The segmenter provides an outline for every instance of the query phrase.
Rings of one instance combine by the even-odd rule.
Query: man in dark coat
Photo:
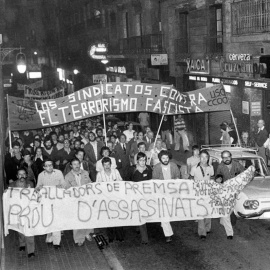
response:
[[[130,177],[130,167],[129,152],[128,147],[126,142],[126,138],[125,134],[121,134],[120,139],[120,143],[116,145],[114,149],[120,158],[121,159],[122,167],[119,171],[121,176],[123,179],[124,180],[128,181]]]
[[[259,120],[257,124],[258,127],[258,131],[256,132],[254,137],[256,145],[255,143],[255,145],[258,149],[258,155],[262,157],[265,161],[266,162],[267,162],[266,155],[265,151],[264,144],[268,138],[268,132],[265,128],[265,124],[264,120]]]
[[[85,160],[89,163],[90,171],[90,177],[93,182],[97,181],[96,180],[97,171],[96,170],[96,164],[99,159],[101,159],[101,153],[100,155],[101,149],[104,145],[104,143],[96,140],[96,135],[92,132],[90,132],[89,135],[89,142],[84,146],[85,156]]]

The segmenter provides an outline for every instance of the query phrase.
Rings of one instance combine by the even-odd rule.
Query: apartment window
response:
[[[222,9],[223,8],[220,7],[216,8],[216,28],[217,42],[218,44],[222,43],[223,27],[222,13]]]
[[[142,34],[142,18],[141,14],[136,14],[135,17],[135,35],[137,36],[141,36]]]
[[[206,49],[208,53],[222,53],[223,49],[223,17],[222,6],[220,5],[215,5],[210,7],[209,12],[209,36],[206,37]]]
[[[177,50],[179,50],[179,53],[188,53],[189,49],[189,45],[188,28],[188,13],[186,12],[180,12],[179,15],[179,25],[178,23],[179,29],[179,37],[177,46]]]
[[[233,35],[241,35],[265,32],[270,30],[270,0],[250,0],[246,1],[237,2],[232,4],[232,31]]]
[[[129,23],[128,12],[124,12],[123,15],[123,29],[124,33],[123,31],[123,36],[124,38],[128,38],[129,36]]]

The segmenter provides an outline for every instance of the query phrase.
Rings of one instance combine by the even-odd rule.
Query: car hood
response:
[[[249,199],[253,199],[266,198],[270,199],[270,177],[268,176],[266,177],[261,177],[255,178],[246,186],[242,192],[247,195]]]

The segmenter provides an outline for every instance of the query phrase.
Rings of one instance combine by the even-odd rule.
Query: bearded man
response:
[[[56,147],[57,146],[54,146],[50,138],[48,137],[47,136],[44,140],[44,144],[43,153],[42,153],[44,157],[53,161],[54,162],[56,162],[58,159],[58,151]]]
[[[152,178],[155,179],[163,180],[180,179],[180,171],[176,164],[171,162],[170,163],[171,154],[166,150],[161,150],[158,155],[158,157],[160,161],[160,163],[156,164],[153,169],[153,174]],[[170,223],[171,222],[161,222],[161,225],[163,229],[164,234],[166,238],[166,242],[168,243],[172,241],[172,237],[173,233]]]
[[[237,161],[232,159],[232,155],[230,151],[224,150],[221,154],[222,161],[218,166],[216,174],[216,182],[221,183],[223,183],[230,179],[235,177],[239,174],[243,172],[245,170],[243,166]],[[233,239],[233,234],[232,221],[234,222],[235,217],[233,213],[232,212],[232,216],[228,215],[227,217],[221,217],[220,220],[220,224],[224,226],[227,236],[228,241]]]
[[[23,251],[27,250],[28,256],[30,258],[35,256],[35,245],[34,236],[25,236],[21,233],[18,232],[19,242],[20,248],[19,246],[19,251]],[[27,172],[24,168],[20,168],[17,172],[17,180],[9,184],[9,187],[14,188],[33,188],[34,186],[33,182],[28,180],[27,179]]]

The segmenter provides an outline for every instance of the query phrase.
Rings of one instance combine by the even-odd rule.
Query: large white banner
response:
[[[152,180],[135,183],[126,181],[94,183],[84,186],[65,190],[54,187],[43,187],[39,193],[31,189],[9,188],[3,195],[5,236],[9,229],[21,232],[27,236],[44,234],[56,231],[76,229],[95,228],[119,226],[137,226],[149,222],[163,222],[187,220],[194,220],[206,218],[216,218],[228,215],[233,208],[238,194],[253,178],[254,166],[236,177],[227,181],[223,184],[219,184],[213,181],[173,180]]]

